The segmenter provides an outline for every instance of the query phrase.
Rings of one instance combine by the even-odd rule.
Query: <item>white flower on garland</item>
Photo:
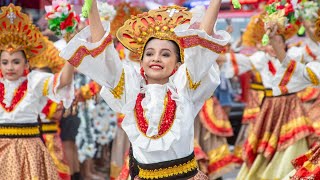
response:
[[[97,4],[100,17],[104,19],[104,20],[111,21],[113,20],[116,14],[116,10],[115,10],[114,6],[110,5],[106,2],[97,1]]]
[[[297,5],[296,13],[295,16],[297,17],[301,17],[305,20],[315,20],[318,16],[318,11],[319,9],[318,4],[317,2],[309,1],[305,1],[307,2],[302,2]]]
[[[108,144],[111,140],[110,141],[109,137],[107,133],[102,133],[98,135],[98,137],[97,142],[102,145],[104,145]]]
[[[94,143],[87,143],[85,142],[82,146],[82,147],[78,149],[79,158],[78,158],[81,163],[87,159],[89,156],[90,158],[94,157],[95,154],[97,150]]]

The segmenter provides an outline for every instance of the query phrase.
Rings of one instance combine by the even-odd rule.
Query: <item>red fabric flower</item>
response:
[[[287,3],[285,6],[285,16],[286,16],[290,13],[294,12],[293,5],[291,3]]]
[[[61,22],[60,27],[61,30],[63,30],[67,28],[68,27],[70,27],[74,25],[73,22],[74,17],[74,13],[70,13],[68,17],[66,18],[64,22]]]
[[[275,8],[278,10],[281,10],[285,8],[285,6],[283,5],[279,5]]]

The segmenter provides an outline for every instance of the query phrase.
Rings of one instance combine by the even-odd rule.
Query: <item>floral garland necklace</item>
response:
[[[172,126],[175,118],[176,107],[176,103],[171,97],[172,92],[168,91],[164,102],[164,109],[163,113],[161,117],[161,120],[159,124],[158,129],[159,130],[157,135],[150,137],[155,139],[159,138],[169,131],[169,130]],[[141,103],[145,96],[145,94],[141,93],[139,93],[136,100],[135,111],[135,113],[137,121],[137,125],[140,131],[146,136],[146,134],[148,127],[148,121],[144,116],[144,110]]]
[[[0,84],[0,103],[3,108],[4,109],[8,112],[10,112],[14,110],[17,104],[22,100],[25,95],[27,91],[27,87],[28,81],[26,80],[24,81],[23,81],[15,91],[14,96],[12,100],[11,105],[8,107],[6,107],[6,104],[2,101],[4,101],[5,91],[5,87],[3,83],[1,81]]]

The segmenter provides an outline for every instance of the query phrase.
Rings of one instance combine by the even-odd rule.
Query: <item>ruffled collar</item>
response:
[[[145,96],[141,104],[143,109],[145,113],[145,116],[148,120],[149,125],[146,134],[149,138],[158,134],[158,127],[163,114],[164,104],[165,97],[167,93],[167,85],[153,84],[148,84],[150,85],[146,85],[143,89]]]
[[[12,102],[12,100],[17,89],[22,83],[23,82],[28,78],[26,77],[22,77],[17,80],[13,81],[12,81],[5,79],[1,79],[0,82],[3,83],[5,91],[4,93],[4,97],[3,101],[6,105],[6,108],[10,107]]]

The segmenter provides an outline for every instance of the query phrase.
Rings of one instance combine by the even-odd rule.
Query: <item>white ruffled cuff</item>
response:
[[[53,86],[53,96],[50,96],[49,98],[57,102],[58,102],[62,101],[65,108],[69,108],[71,106],[74,99],[74,82],[72,78],[72,82],[68,85],[59,89],[58,88],[60,84],[61,74],[62,73],[58,73],[54,75]]]

